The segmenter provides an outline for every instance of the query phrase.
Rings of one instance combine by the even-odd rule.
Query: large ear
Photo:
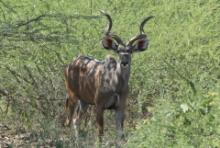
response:
[[[106,49],[110,49],[117,50],[118,46],[118,43],[111,37],[113,36],[108,35],[103,37],[101,43],[102,41],[102,46]]]
[[[103,37],[101,42],[102,42],[103,47],[106,49],[112,49],[116,51],[117,51],[118,45],[120,44],[124,45],[124,44],[120,37],[117,35],[113,33],[111,33],[112,24],[112,20],[111,16],[107,13],[103,11],[100,12],[107,18],[108,22],[107,28],[105,32],[104,37]]]
[[[146,23],[147,22],[154,17],[152,16],[148,16],[150,17],[146,17],[141,23],[139,28],[140,30],[140,34],[137,36],[131,39],[127,44],[127,46],[129,46],[132,51],[143,51],[147,49],[148,47],[149,42],[147,38],[147,36],[144,31],[144,26]]]
[[[136,37],[133,39],[132,38],[133,41],[131,45],[130,45],[133,52],[138,51],[143,51],[147,49],[148,47],[148,43],[149,45],[147,37],[145,34],[141,34],[143,35],[140,35]]]

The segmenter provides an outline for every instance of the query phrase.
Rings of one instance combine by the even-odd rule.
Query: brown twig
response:
[[[165,63],[172,69],[176,72],[178,76],[187,82],[187,85],[188,83],[191,88],[194,94],[198,93],[197,92],[197,91],[193,82],[186,77],[182,75],[179,71],[176,70],[174,66],[173,66],[168,62],[164,60]]]
[[[24,65],[24,69],[27,71],[28,75],[32,81],[32,84],[37,88],[38,88],[38,84],[37,84],[35,79],[33,75],[32,74],[31,70],[26,66],[28,65]]]
[[[23,21],[19,23],[16,24],[16,28],[17,26],[18,28],[24,26],[25,26],[33,22],[37,22],[41,20],[43,18],[47,16],[48,15],[43,14],[41,15],[40,15],[27,21]]]
[[[7,4],[2,0],[0,0],[0,4],[1,2],[5,8],[6,7],[10,12],[17,13],[12,7]]]
[[[11,97],[8,91],[6,90],[4,90],[0,89],[0,94],[2,94],[2,95],[7,97],[8,99],[7,98],[7,103],[6,108],[4,112],[6,115],[8,113],[8,109],[10,104]],[[1,110],[2,110],[2,109],[1,108]]]

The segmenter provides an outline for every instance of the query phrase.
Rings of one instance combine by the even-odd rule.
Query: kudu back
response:
[[[67,93],[66,101],[65,110],[68,114],[65,123],[66,126],[70,126],[73,120],[75,125],[79,124],[80,117],[81,117],[84,111],[86,111],[88,105],[95,105],[96,119],[97,124],[98,128],[98,132],[100,139],[103,134],[103,128],[104,124],[103,117],[103,113],[105,109],[111,109],[115,110],[116,114],[116,126],[117,132],[119,137],[123,137],[123,124],[125,117],[125,113],[126,101],[128,94],[129,90],[128,83],[130,74],[131,58],[131,54],[134,52],[139,52],[143,51],[148,48],[148,38],[143,29],[146,22],[152,18],[152,16],[147,17],[141,22],[140,27],[140,33],[136,36],[132,38],[129,42],[125,44],[119,36],[111,32],[112,26],[112,20],[110,15],[104,12],[102,12],[109,22],[101,42],[104,48],[108,50],[112,50],[119,54],[119,61],[109,55],[106,59],[102,61],[97,60],[93,58],[85,56],[79,56],[71,63],[66,67],[65,72],[65,82]]]

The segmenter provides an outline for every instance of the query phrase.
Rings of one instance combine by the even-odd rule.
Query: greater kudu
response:
[[[74,119],[75,124],[78,124],[81,115],[88,105],[95,105],[96,109],[96,120],[98,127],[98,131],[100,139],[103,134],[103,113],[105,109],[114,109],[116,112],[116,127],[119,137],[123,137],[123,124],[125,117],[125,113],[126,101],[128,94],[129,89],[128,84],[130,74],[131,58],[131,53],[136,52],[144,51],[148,46],[148,40],[143,28],[146,22],[152,18],[152,16],[147,17],[141,22],[140,27],[140,33],[129,41],[126,45],[119,36],[111,32],[112,24],[112,20],[110,15],[104,12],[101,13],[108,19],[109,23],[101,42],[104,48],[106,49],[115,51],[119,56],[119,60],[114,59],[113,57],[109,56],[103,61],[99,61],[95,59],[85,56],[78,56],[73,62],[69,64],[65,70],[65,83],[67,91],[66,105],[65,107],[67,112],[69,113],[65,123],[65,125],[70,125],[73,119]],[[74,112],[77,112],[75,118],[74,116]]]

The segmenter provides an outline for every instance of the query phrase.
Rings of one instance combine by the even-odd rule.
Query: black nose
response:
[[[121,63],[123,66],[127,66],[125,65],[129,64],[129,54],[127,53],[121,53],[120,57],[121,61]]]
[[[130,63],[127,61],[121,61],[121,65],[125,67]]]

